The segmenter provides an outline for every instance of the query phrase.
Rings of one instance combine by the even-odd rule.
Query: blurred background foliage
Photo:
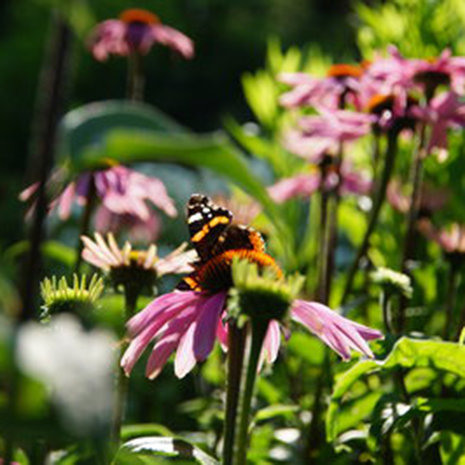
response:
[[[85,36],[96,21],[115,17],[125,8],[137,6],[155,11],[163,21],[180,29],[196,41],[196,59],[183,62],[161,47],[154,50],[144,62],[147,77],[146,100],[186,128],[202,133],[225,127],[234,142],[228,141],[227,153],[233,153],[234,144],[268,163],[272,172],[259,171],[264,179],[295,174],[304,162],[288,154],[278,141],[279,130],[287,124],[289,116],[278,105],[277,98],[284,88],[275,78],[279,72],[305,70],[321,76],[332,62],[349,61],[372,57],[375,51],[393,43],[407,56],[433,56],[449,45],[455,54],[465,54],[465,4],[460,0],[399,0],[380,2],[305,0],[151,0],[100,0],[92,2],[61,0],[4,0],[0,6],[0,90],[3,169],[0,174],[0,245],[3,249],[21,238],[22,209],[16,196],[25,183],[24,174],[30,146],[31,127],[38,93],[37,83],[50,24],[50,6],[61,8],[76,29],[72,78],[68,91],[68,110],[99,100],[125,97],[126,61],[114,58],[105,63],[96,62],[85,47]],[[255,431],[250,456],[251,463],[299,463],[303,448],[311,441],[309,427],[316,381],[323,373],[324,350],[320,342],[307,334],[294,333],[272,374],[260,378]],[[221,433],[221,387],[224,381],[223,355],[218,347],[211,358],[180,384],[168,368],[157,380],[157,388],[143,376],[144,361],[139,362],[131,379],[131,395],[128,406],[128,422],[151,422],[151,425],[128,427],[124,432],[126,440],[139,435],[201,430],[183,436],[214,451]],[[379,376],[369,376],[365,379],[354,379],[350,395],[331,427],[333,437],[349,432],[339,440],[344,459],[331,448],[322,449],[321,463],[342,463],[374,460],[379,432],[385,420],[385,410],[373,411],[375,405],[390,407],[388,389]],[[452,208],[439,213],[447,220],[465,220],[461,195],[464,170],[459,153],[463,136],[453,135],[450,159],[437,170],[437,159],[427,160],[426,175],[441,185],[450,184],[454,191]],[[445,286],[432,271],[445,274],[445,269],[432,270],[441,257],[435,245],[430,246],[434,263],[417,271],[418,292],[426,295],[430,304],[421,309],[413,325],[423,327],[424,332],[442,325],[433,314],[439,297],[446,293]],[[156,174],[177,187],[169,192],[177,197],[179,206],[191,192],[200,189],[213,192],[222,186],[213,176],[169,165],[157,165]],[[399,214],[390,210],[383,216],[384,229],[373,236],[376,252],[370,258],[376,266],[396,266],[400,228]],[[17,312],[17,297],[10,280],[18,256],[24,253],[24,243],[9,249],[2,262],[0,289],[2,304],[11,313]],[[352,244],[360,241],[366,220],[361,210],[345,205],[341,209],[341,226],[346,236],[340,247],[350,253]],[[397,362],[402,367],[411,362],[410,383],[423,396],[431,386],[434,394],[445,388],[430,369],[408,359]],[[121,296],[107,293],[95,315],[97,324],[121,332]],[[55,241],[44,245],[47,270],[67,270],[74,258]],[[298,269],[316,250],[307,237],[297,237],[293,249],[299,251],[289,269]],[[465,445],[452,428],[443,437],[441,453],[447,458]],[[358,310],[369,324],[381,327],[379,309],[374,299]],[[48,225],[62,238],[75,241],[76,220],[64,226],[53,219]],[[302,213],[297,204],[291,203],[281,212],[287,225],[296,226]],[[172,241],[186,237],[182,215],[164,233]],[[412,414],[428,414],[434,407],[448,412],[449,406],[420,405]],[[455,387],[455,378],[445,386],[455,393],[463,394],[463,383]],[[406,172],[409,155],[405,154],[398,173]],[[113,141],[121,153],[125,146],[124,138]],[[390,350],[393,341],[386,341],[377,353]],[[366,420],[370,417],[378,419],[369,432]],[[347,365],[337,364],[334,375],[347,370]],[[162,153],[157,141],[150,140],[150,144]],[[78,463],[67,457],[60,463]],[[364,150],[355,149],[354,158]],[[171,288],[172,282],[160,284]]]

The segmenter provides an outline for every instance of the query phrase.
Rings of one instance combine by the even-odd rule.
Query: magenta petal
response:
[[[146,368],[146,376],[150,379],[156,378],[161,371],[170,356],[176,348],[178,344],[180,338],[180,334],[174,333],[161,340],[156,344],[148,361]]]
[[[193,341],[195,357],[198,361],[203,361],[208,356],[212,349],[214,344],[219,320],[223,309],[226,297],[226,293],[222,292],[214,295],[207,300],[203,305],[202,312],[198,319]]]
[[[172,292],[158,297],[128,321],[126,325],[129,334],[133,336],[137,334],[153,321],[156,317],[170,306],[177,303],[182,304],[189,305],[196,296],[194,292],[186,291],[188,292]]]

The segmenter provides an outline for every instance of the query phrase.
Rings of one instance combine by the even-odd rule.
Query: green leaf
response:
[[[197,447],[184,440],[171,437],[155,437],[142,437],[130,440],[122,445],[115,459],[115,465],[121,465],[124,463],[160,463],[156,458],[174,458],[179,459],[184,463],[195,463],[203,465],[219,465],[218,461],[207,454]],[[127,462],[126,457],[140,458],[138,462]],[[156,461],[144,461],[144,458],[154,458]]]
[[[295,415],[299,411],[299,407],[295,405],[286,405],[278,404],[276,405],[271,405],[259,410],[255,415],[254,420],[255,422],[264,421],[272,419],[276,417],[291,417]]]
[[[441,458],[443,465],[465,465],[465,437],[462,435],[455,434],[447,432],[442,432],[440,442],[440,452]]]
[[[59,138],[59,151],[62,156],[78,157],[87,147],[103,139],[109,131],[121,128],[129,128],[174,133],[187,133],[188,130],[154,107],[143,103],[120,100],[110,100],[87,104],[71,111],[66,114],[60,123]]]
[[[391,352],[384,361],[366,360],[360,361],[337,379],[329,407],[326,422],[327,435],[329,440],[334,440],[340,430],[338,426],[338,416],[343,404],[343,398],[353,385],[365,375],[377,372],[388,372],[399,367],[407,369],[430,367],[438,371],[447,372],[463,378],[465,377],[465,347],[455,343],[429,340],[415,340],[407,338],[401,338],[394,346]]]
[[[149,423],[150,424],[143,423],[145,424],[139,424],[123,425],[121,433],[121,441],[127,441],[144,436],[152,436],[156,435],[167,436],[172,436],[173,432],[163,425],[159,424]]]
[[[60,242],[51,240],[42,244],[41,251],[44,256],[54,261],[61,263],[66,266],[71,268],[74,264],[76,260],[76,251],[72,248]],[[16,243],[9,247],[5,253],[5,258],[9,260],[14,260],[20,257],[29,251],[30,245],[28,241],[24,240]]]

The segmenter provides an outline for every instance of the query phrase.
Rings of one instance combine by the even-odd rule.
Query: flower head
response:
[[[458,94],[451,92],[443,92],[430,100],[427,105],[423,107],[417,106],[413,107],[411,111],[415,117],[430,124],[432,129],[430,138],[427,149],[428,154],[434,150],[439,151],[439,160],[444,160],[448,155],[448,140],[447,136],[448,128],[461,128],[465,127],[465,104],[460,101]]]
[[[95,241],[86,236],[81,236],[85,246],[82,252],[82,257],[88,262],[104,271],[109,273],[111,279],[115,286],[133,285],[142,288],[152,288],[158,278],[166,274],[179,274],[188,272],[192,270],[190,263],[195,259],[196,255],[194,251],[185,252],[185,245],[183,245],[164,258],[158,258],[157,249],[153,243],[147,250],[133,250],[132,246],[128,241],[120,249],[114,237],[110,232],[107,236],[107,242],[100,233],[95,233]]]
[[[291,177],[282,179],[268,188],[268,193],[275,202],[282,203],[292,198],[307,198],[323,186],[326,191],[330,191],[338,187],[340,195],[351,194],[365,195],[369,193],[372,187],[372,181],[366,173],[355,170],[348,161],[344,161],[341,167],[337,167],[333,164],[324,168],[324,173],[322,170],[298,175]]]
[[[371,278],[374,283],[378,284],[385,289],[388,293],[398,293],[402,294],[406,297],[411,297],[413,290],[411,286],[411,280],[409,276],[405,274],[398,272],[388,268],[380,267],[371,273]]]
[[[423,219],[419,221],[418,228],[426,237],[435,242],[442,248],[446,256],[447,257],[453,260],[463,261],[465,257],[465,225],[456,223],[452,223],[448,228],[438,229],[427,219]]]
[[[89,192],[95,189],[95,194],[101,201],[101,205],[109,214],[120,215],[131,218],[139,224],[143,222],[150,222],[153,213],[147,204],[150,202],[169,216],[174,217],[177,213],[173,200],[169,196],[163,183],[160,179],[148,176],[121,165],[117,165],[108,169],[83,173],[76,180],[69,183],[61,193],[53,199],[49,206],[50,211],[57,209],[62,220],[69,218],[74,201],[81,206],[87,204]],[[38,182],[29,187],[20,194],[20,199],[24,201],[30,200],[35,194],[38,187]]]
[[[357,97],[360,85],[359,81],[363,73],[363,69],[357,65],[345,64],[338,64],[330,67],[326,77],[322,78],[316,78],[304,73],[282,73],[278,78],[282,82],[294,88],[280,97],[280,102],[284,107],[291,108],[302,106],[319,106],[335,110],[344,108],[347,100],[352,103],[357,107],[359,102]]]
[[[85,275],[79,276],[74,273],[72,285],[69,285],[65,277],[58,280],[55,275],[51,279],[45,278],[41,284],[41,296],[44,302],[43,307],[46,316],[64,312],[79,313],[91,309],[102,294],[103,290],[103,280],[94,274],[88,283]]]
[[[188,60],[194,56],[194,49],[192,41],[178,30],[162,24],[158,16],[146,10],[140,9],[128,9],[121,13],[119,19],[110,19],[98,24],[92,33],[90,39],[90,47],[95,58],[100,61],[104,61],[112,54],[122,56],[126,56],[133,52],[146,55],[155,43],[159,43],[169,47]]]
[[[426,183],[423,183],[421,190],[420,200],[419,217],[430,217],[434,212],[439,210],[445,206],[449,198],[449,193],[446,189],[440,188],[434,188]],[[393,208],[402,213],[406,213],[410,210],[411,196],[406,195],[399,181],[398,180],[394,180],[389,183],[387,191],[387,199]]]
[[[345,358],[350,358],[350,349],[356,349],[368,356],[373,356],[365,341],[381,337],[381,333],[343,318],[323,305],[291,298],[291,293],[284,292],[286,287],[281,281],[283,274],[274,259],[265,252],[263,240],[257,232],[244,226],[231,225],[232,213],[214,204],[207,197],[195,194],[191,198],[188,205],[188,220],[191,238],[200,258],[194,265],[194,272],[184,278],[176,291],[158,297],[126,324],[132,341],[120,362],[128,375],[149,343],[155,343],[146,368],[146,375],[152,379],[158,375],[172,353],[176,351],[175,372],[178,377],[183,377],[200,361],[204,360],[212,350],[216,337],[226,349],[228,327],[223,324],[226,314],[226,305],[228,294],[234,286],[235,277],[239,295],[246,290],[249,305],[259,294],[268,301],[273,300],[281,311],[271,316],[263,348],[269,363],[277,357],[280,341],[280,330],[279,321],[289,306],[290,318],[303,324]],[[255,271],[250,276],[233,273],[233,264],[238,260],[251,264]],[[270,277],[278,283],[268,287]],[[263,279],[259,277],[258,272],[267,276]],[[264,307],[257,304],[257,312]]]
[[[373,115],[346,110],[331,110],[321,107],[319,115],[305,116],[301,118],[298,123],[300,129],[294,130],[284,136],[284,143],[288,150],[314,163],[318,163],[327,154],[336,154],[339,149],[341,143],[354,141],[362,137],[370,132],[372,125],[376,120]]]

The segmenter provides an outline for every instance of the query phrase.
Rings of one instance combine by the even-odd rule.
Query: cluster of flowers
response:
[[[339,186],[342,194],[349,192],[365,195],[372,188],[368,177],[354,170],[349,159],[345,158],[338,165],[337,161],[343,146],[354,142],[368,134],[397,136],[401,132],[414,130],[420,125],[428,126],[430,130],[429,140],[425,147],[426,154],[437,151],[441,160],[447,156],[447,128],[465,127],[465,105],[460,98],[465,93],[465,57],[452,57],[450,50],[445,50],[439,57],[429,60],[404,58],[395,47],[389,47],[387,57],[379,56],[371,62],[364,62],[359,65],[341,64],[331,66],[325,78],[317,78],[304,73],[284,73],[279,76],[280,81],[292,88],[280,98],[281,105],[300,114],[296,127],[284,133],[283,142],[287,149],[311,163],[326,167],[311,173],[282,180],[270,190],[276,201],[283,201],[296,196],[307,196],[319,188],[324,179],[324,187],[329,189]],[[389,197],[396,208],[406,209],[398,184],[390,187]],[[317,113],[301,116],[308,108]],[[328,170],[328,158],[333,161],[333,168]]]

